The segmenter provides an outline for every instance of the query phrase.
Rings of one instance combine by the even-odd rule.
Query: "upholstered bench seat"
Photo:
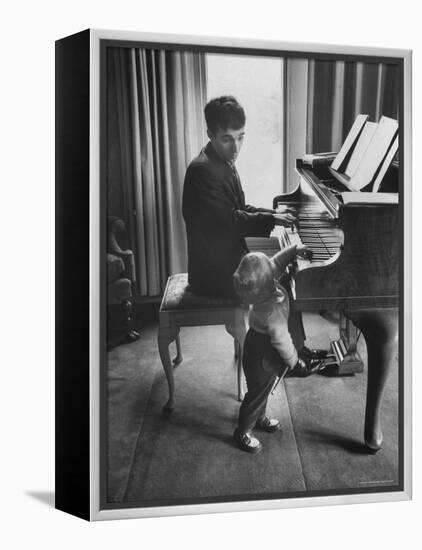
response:
[[[187,273],[181,273],[169,277],[160,309],[168,311],[173,310],[179,310],[209,308],[225,308],[238,307],[238,301],[228,298],[216,298],[198,295],[193,292],[189,285]]]
[[[235,299],[206,297],[195,294],[189,286],[186,272],[169,276],[161,304],[159,315],[158,345],[161,359],[167,378],[169,387],[169,400],[164,408],[169,411],[174,408],[174,379],[173,368],[182,361],[182,356],[179,332],[181,326],[200,326],[224,324],[228,333],[232,335],[235,341],[235,350],[238,372],[238,399],[242,400],[242,369],[241,365],[243,345],[246,334],[246,323],[245,310]],[[174,340],[176,341],[177,355],[173,362],[170,360],[169,345]]]

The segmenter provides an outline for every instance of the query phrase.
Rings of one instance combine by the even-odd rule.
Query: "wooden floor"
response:
[[[281,420],[282,432],[259,435],[264,447],[260,455],[250,455],[239,450],[233,443],[232,434],[236,424],[239,404],[236,398],[236,377],[232,339],[221,326],[186,328],[181,331],[184,362],[175,370],[176,392],[176,409],[170,418],[161,413],[169,391],[156,347],[156,325],[142,328],[140,341],[113,348],[108,355],[108,451],[107,498],[109,502],[125,502],[145,505],[159,503],[196,502],[226,499],[230,500],[298,496],[396,488],[399,482],[397,372],[392,374],[388,382],[383,405],[383,423],[385,442],[382,450],[375,455],[366,455],[362,439],[366,378],[366,373],[348,377],[329,378],[316,375],[305,379],[290,379],[279,385],[269,402],[269,412]],[[330,340],[337,337],[337,323],[316,315],[306,315],[305,320],[308,345],[327,348]],[[365,342],[359,341],[360,351],[365,358]]]

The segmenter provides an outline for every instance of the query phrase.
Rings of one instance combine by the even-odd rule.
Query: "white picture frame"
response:
[[[81,173],[85,187],[76,192],[69,189],[71,174],[64,173],[70,162],[64,147],[57,147],[58,169],[56,177],[58,188],[68,194],[68,203],[59,207],[57,220],[59,233],[67,246],[73,237],[71,224],[63,218],[63,208],[71,205],[76,214],[83,217],[83,230],[75,236],[85,245],[83,258],[76,268],[79,273],[89,273],[89,285],[72,305],[58,300],[58,317],[75,320],[82,311],[85,315],[86,336],[76,342],[59,329],[57,363],[57,433],[61,432],[57,445],[57,507],[89,520],[102,520],[267,509],[406,500],[411,498],[411,321],[412,301],[410,285],[411,255],[411,52],[406,50],[265,41],[128,32],[91,29],[82,33],[58,42],[57,70],[58,74],[57,139],[60,143],[67,124],[78,126],[78,121],[69,117],[69,104],[74,98],[59,95],[67,80],[76,73],[81,95],[89,93],[88,102],[80,116],[87,116],[76,133],[84,133],[86,142],[75,145],[84,161]],[[400,444],[402,476],[399,490],[388,492],[351,492],[347,494],[268,499],[227,501],[159,506],[138,506],[128,503],[105,505],[101,496],[105,464],[104,445],[101,436],[106,404],[101,401],[101,370],[104,366],[105,311],[100,306],[104,300],[101,279],[102,244],[105,238],[101,231],[101,217],[105,202],[101,198],[101,135],[105,127],[102,118],[102,46],[112,44],[148,44],[157,48],[180,47],[203,48],[207,51],[219,51],[272,52],[299,57],[320,56],[336,56],[340,59],[385,58],[396,61],[402,72],[400,98],[400,175],[403,192],[400,198],[403,252],[402,292],[400,296],[401,327],[400,361],[401,369],[400,388],[401,396],[400,429],[401,437]],[[69,280],[67,252],[65,248],[58,259],[58,297]],[[75,395],[83,393],[81,410],[69,401],[69,391]],[[82,361],[73,367],[77,372],[70,375],[72,354],[78,354]],[[71,494],[70,489],[76,477],[76,485],[85,488],[81,494]],[[76,432],[81,425],[85,425],[84,437],[80,441]],[[69,454],[70,445],[75,450],[80,445],[80,453]],[[71,420],[77,412],[78,417],[73,427]],[[59,237],[57,246],[64,244]],[[63,196],[58,193],[59,204]]]

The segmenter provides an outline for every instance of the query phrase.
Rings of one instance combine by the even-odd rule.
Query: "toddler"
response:
[[[311,364],[314,359],[312,352],[306,348],[299,358],[288,329],[289,307],[289,297],[287,292],[277,281],[288,265],[297,255],[309,259],[312,255],[309,249],[304,246],[291,245],[282,250],[271,258],[260,252],[245,254],[233,276],[235,290],[243,303],[250,304],[249,317],[249,329],[245,340],[243,354],[243,367],[247,384],[247,392],[240,408],[238,426],[233,434],[238,445],[242,450],[253,453],[259,452],[263,448],[260,442],[251,432],[255,428],[271,433],[280,429],[279,420],[268,418],[265,413],[268,397],[277,379],[287,369],[296,376],[306,376],[310,374]]]

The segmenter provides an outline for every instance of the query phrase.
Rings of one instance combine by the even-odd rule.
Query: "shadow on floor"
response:
[[[361,454],[365,455],[372,454],[368,449],[361,441],[354,439],[345,437],[334,432],[324,431],[320,429],[318,431],[309,429],[303,431],[303,437],[312,442],[322,443],[326,445],[334,446],[354,454]]]
[[[27,491],[25,494],[30,497],[34,499],[51,508],[55,508],[55,493],[51,491]]]

